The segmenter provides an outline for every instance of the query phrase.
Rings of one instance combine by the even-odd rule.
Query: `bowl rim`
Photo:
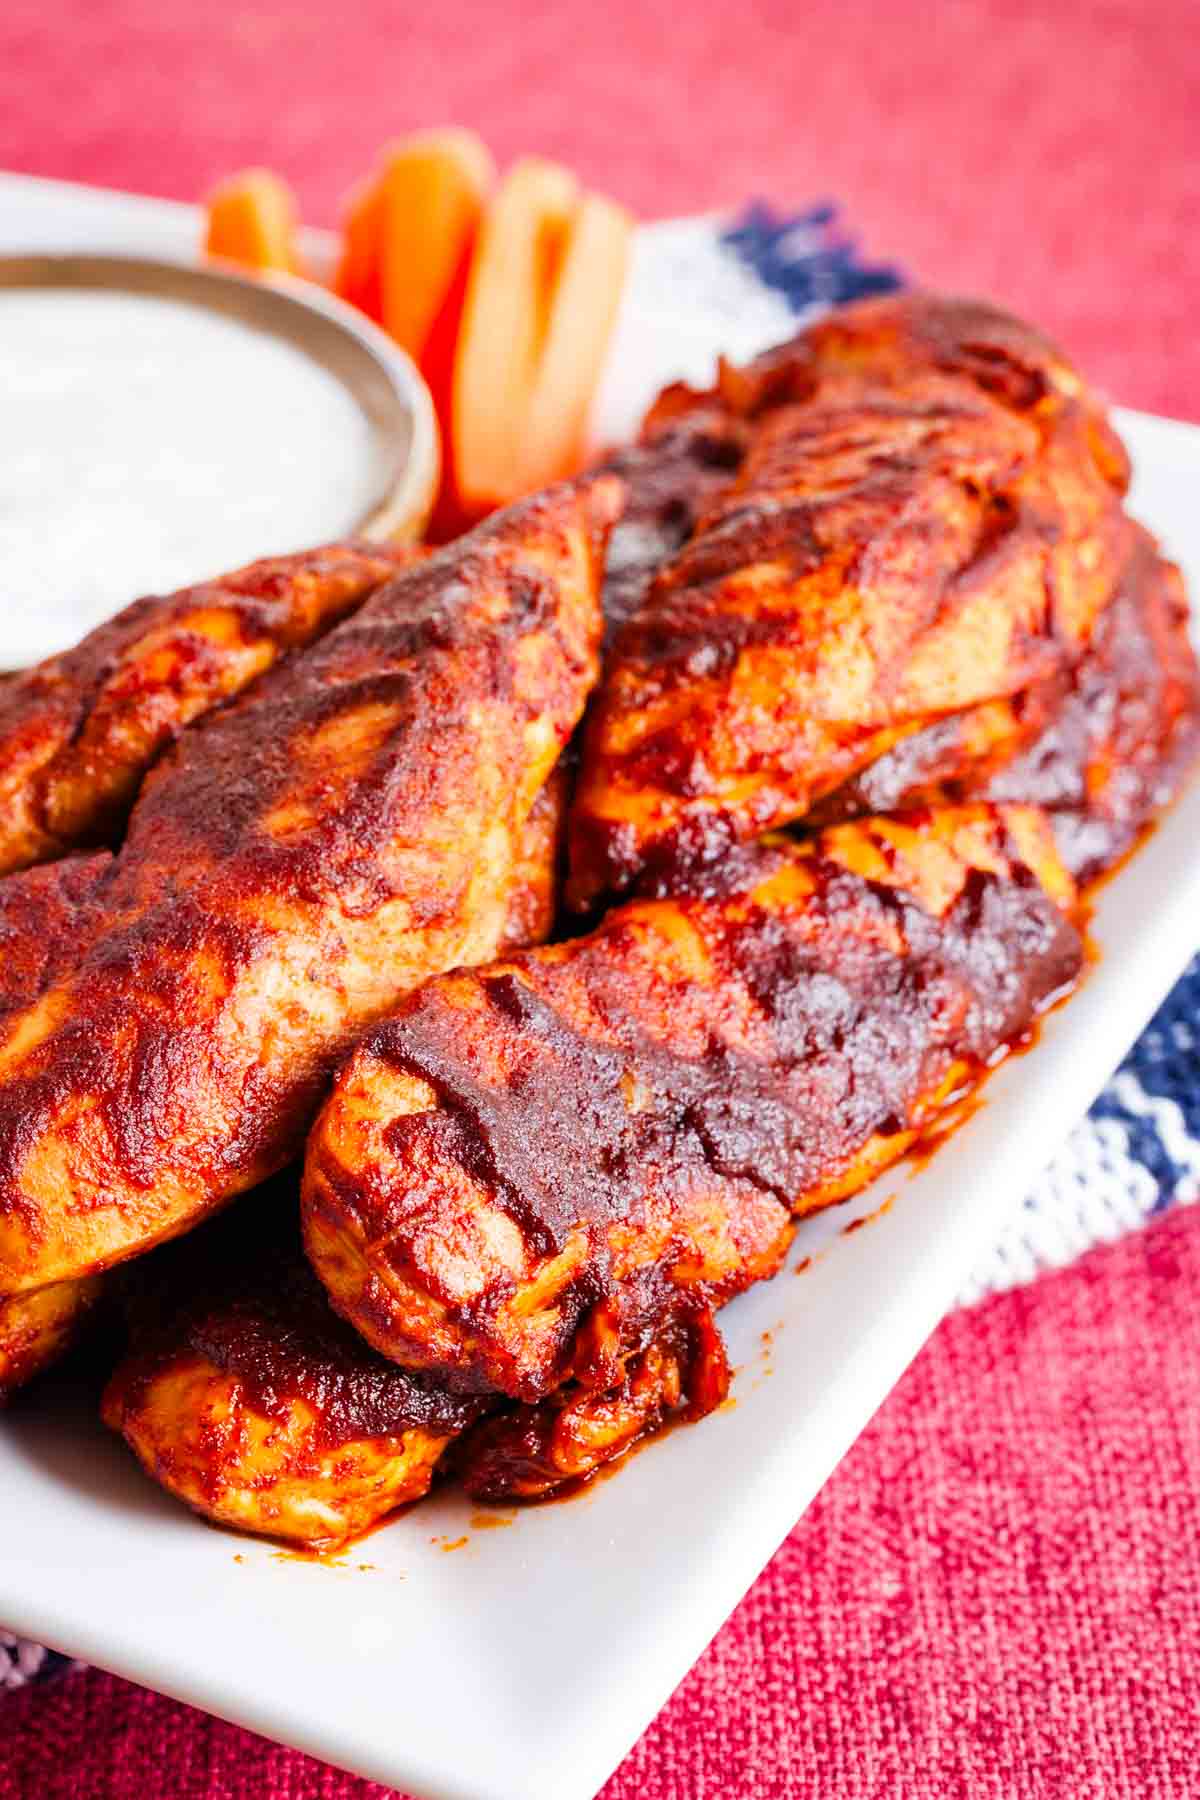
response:
[[[415,541],[423,534],[435,500],[441,469],[440,433],[430,391],[411,358],[373,322],[333,294],[304,277],[274,272],[255,274],[214,258],[202,261],[88,252],[0,253],[0,291],[39,289],[121,292],[196,305],[288,341],[338,380],[350,393],[369,421],[384,474],[366,511],[346,533],[371,540]]]

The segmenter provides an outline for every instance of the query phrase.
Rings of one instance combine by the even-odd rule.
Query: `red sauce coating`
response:
[[[514,1044],[504,1085],[479,1079],[463,1053],[459,1021],[430,985],[368,1040],[374,1053],[435,1088],[440,1112],[395,1119],[388,1132],[396,1149],[413,1132],[445,1134],[448,1149],[495,1197],[541,1254],[558,1251],[579,1222],[600,1226],[639,1216],[649,1168],[668,1192],[694,1184],[698,1172],[762,1189],[787,1208],[877,1132],[901,1132],[943,1068],[960,1059],[980,1067],[1027,1029],[1042,1004],[1077,975],[1082,956],[1078,932],[1030,876],[1004,880],[974,868],[949,914],[939,921],[894,888],[817,863],[817,891],[802,921],[762,912],[726,931],[709,915],[695,919],[728,980],[751,994],[764,1029],[763,1047],[752,1055],[714,1032],[703,1056],[682,1055],[647,1030],[622,995],[625,966],[617,921],[601,929],[588,960],[587,983],[610,1036],[604,1043],[573,1027],[556,999],[561,964],[529,962],[521,974],[483,972],[479,980],[492,1015],[484,1028]],[[624,1094],[629,1069],[636,1070],[640,1109],[631,1113]],[[748,854],[762,880],[780,850]],[[898,956],[889,943],[896,928],[907,949]],[[681,902],[681,910],[699,915],[705,903]]]
[[[98,923],[97,896],[112,859],[106,851],[74,857],[11,874],[0,881],[0,1011],[30,1004],[69,962]]]
[[[1148,534],[1138,529],[1124,573],[1078,665],[1010,701],[1011,732],[998,757],[975,758],[968,715],[950,715],[905,738],[820,806],[821,819],[894,811],[920,800],[984,799],[1037,805],[1050,812],[1063,861],[1080,882],[1089,882],[1121,860],[1155,812],[1172,798],[1200,750],[1200,676],[1188,633],[1188,606],[1177,568],[1162,559]]]
[[[1079,653],[1126,555],[1129,526],[1121,506],[1129,465],[1100,408],[1050,344],[1018,321],[985,307],[929,295],[851,306],[741,371],[725,369],[712,393],[667,395],[655,413],[679,430],[688,418],[724,413],[749,439],[737,476],[714,493],[688,539],[662,566],[617,636],[589,721],[571,835],[570,904],[584,910],[605,893],[660,891],[737,842],[804,817],[824,794],[876,759],[895,737],[956,709],[1006,697],[1053,676]]]
[[[121,1377],[131,1395],[175,1361],[198,1354],[238,1381],[247,1404],[268,1417],[285,1417],[293,1400],[303,1400],[316,1413],[312,1447],[332,1449],[352,1440],[399,1435],[414,1428],[452,1435],[479,1417],[486,1404],[450,1393],[433,1381],[407,1371],[377,1355],[334,1313],[300,1249],[295,1216],[295,1178],[284,1177],[184,1241],[170,1245],[123,1271],[134,1358]]]

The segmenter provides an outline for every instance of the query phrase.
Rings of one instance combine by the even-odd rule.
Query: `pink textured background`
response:
[[[159,0],[6,0],[0,6],[0,166],[188,198],[230,167],[264,160],[294,180],[312,222],[331,222],[340,195],[388,134],[451,119],[478,125],[502,159],[528,148],[562,156],[646,215],[663,215],[764,194],[786,204],[839,196],[874,256],[897,258],[919,279],[1005,298],[1055,330],[1118,399],[1200,419],[1200,31],[1186,0],[1063,0],[1037,7],[1024,0],[837,0],[514,5],[462,0],[406,8],[379,0],[251,0],[226,8]],[[1200,1790],[1200,1207],[1055,1277],[947,1322],[695,1671],[607,1789],[606,1800],[1110,1800],[1178,1800]],[[366,1800],[380,1791],[94,1672],[0,1701],[0,1799]],[[335,1646],[313,1643],[313,1681]]]
[[[840,196],[874,254],[899,257],[920,280],[1004,298],[1056,331],[1118,399],[1182,416],[1200,417],[1200,335],[1192,315],[1200,283],[1200,34],[1191,0],[873,0],[640,0],[424,0],[243,0],[189,5],[186,0],[4,0],[0,8],[0,166],[189,198],[229,168],[264,160],[294,179],[313,222],[332,222],[339,198],[389,134],[453,119],[478,126],[503,160],[528,148],[563,157],[644,214],[657,216],[765,194],[784,202]]]

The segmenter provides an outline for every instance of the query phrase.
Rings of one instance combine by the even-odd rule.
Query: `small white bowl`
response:
[[[0,667],[27,664],[66,646],[140,592],[188,585],[243,562],[345,536],[410,541],[420,538],[435,499],[440,471],[440,436],[428,388],[409,357],[363,316],[313,283],[287,276],[252,277],[229,265],[73,253],[0,256],[0,324],[29,316],[2,308],[8,295],[47,296],[28,363],[15,335],[6,345],[13,380],[26,386],[27,407],[46,395],[42,417],[56,419],[51,438],[39,447],[50,480],[30,471],[29,444],[15,413],[10,437],[0,430],[0,516],[31,540],[6,570],[0,559]],[[178,416],[171,411],[174,372],[188,353],[210,357],[219,404],[228,410],[229,474],[209,439],[188,441],[187,398],[197,392],[181,375]],[[93,460],[89,437],[73,423],[115,419],[127,394],[130,414],[145,420],[127,476],[100,468],[105,432]],[[229,349],[212,322],[164,330],[155,322],[160,300],[223,321]],[[260,354],[249,334],[263,338],[264,395],[257,402],[251,379]],[[113,320],[113,296],[139,301],[127,327]],[[180,495],[191,496],[195,510],[175,528]],[[297,356],[331,377],[343,394],[305,371]],[[91,503],[72,512],[70,488]],[[297,411],[289,436],[289,395],[294,388]],[[201,441],[207,446],[200,463],[186,456]],[[79,295],[72,303],[64,315],[58,294]],[[63,333],[62,363],[57,362],[56,332]]]

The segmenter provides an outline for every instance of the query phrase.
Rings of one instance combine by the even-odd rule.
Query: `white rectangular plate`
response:
[[[20,1406],[0,1428],[0,1477],[6,1546],[0,1571],[0,1621],[18,1631],[426,1800],[587,1800],[619,1762],[783,1539],[948,1307],[980,1253],[1113,1069],[1197,946],[1200,890],[1200,786],[1194,785],[1136,858],[1100,895],[1094,926],[1102,957],[1076,998],[1047,1020],[1039,1047],[995,1073],[980,1109],[925,1169],[894,1172],[857,1201],[803,1227],[792,1260],[817,1257],[799,1280],[790,1271],[738,1301],[726,1314],[738,1405],[652,1446],[619,1475],[569,1503],[517,1514],[508,1530],[478,1530],[468,1503],[450,1494],[417,1507],[332,1566],[306,1563],[201,1524],[147,1482],[123,1448],[64,1398],[54,1411]],[[1159,533],[1200,593],[1200,429],[1129,413],[1119,419],[1137,464],[1135,510]],[[868,1229],[845,1235],[846,1223],[896,1200]],[[762,1357],[762,1333],[774,1337],[769,1364]]]

